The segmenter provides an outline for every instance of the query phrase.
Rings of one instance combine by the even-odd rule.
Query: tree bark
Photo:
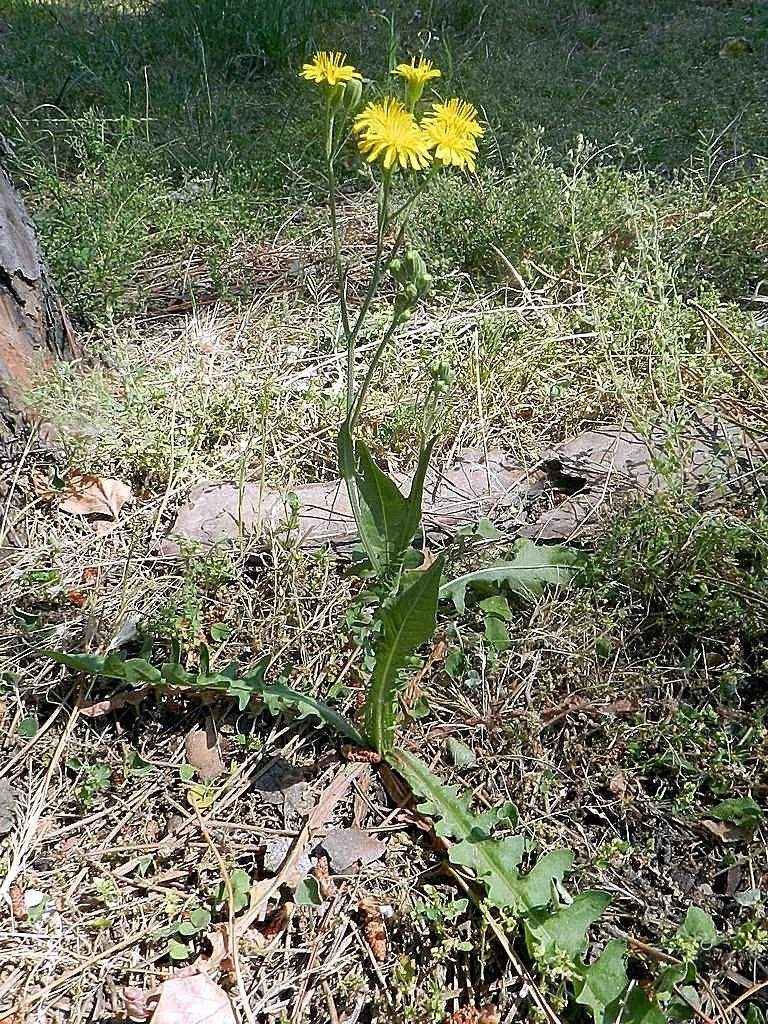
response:
[[[37,369],[57,359],[71,359],[79,354],[72,330],[41,255],[34,226],[5,168],[0,165],[0,446],[8,444],[35,421],[34,411],[28,407],[25,396]]]

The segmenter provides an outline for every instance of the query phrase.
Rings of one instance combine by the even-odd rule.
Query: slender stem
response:
[[[399,323],[398,318],[393,317],[378,346],[371,360],[360,390],[348,414],[349,427],[350,433],[353,433],[374,374],[383,354],[388,342]]]
[[[377,240],[372,275],[361,307],[356,318],[355,323],[347,337],[347,410],[348,418],[351,424],[353,407],[357,407],[359,416],[359,399],[355,402],[354,389],[354,354],[356,341],[382,276],[382,258],[384,246],[384,238],[389,221],[388,210],[391,181],[391,172],[384,171],[379,196],[377,222]]]
[[[335,118],[331,106],[329,97],[326,107],[326,143],[325,147],[326,167],[329,195],[329,207],[333,241],[334,257],[339,286],[342,326],[345,338],[348,342],[350,334],[350,329],[346,295],[346,271],[342,262],[336,203],[336,186],[333,149]]]

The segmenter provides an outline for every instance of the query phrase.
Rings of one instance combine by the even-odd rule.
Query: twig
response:
[[[192,799],[191,803],[196,815],[199,827],[203,837],[217,862],[223,878],[227,898],[228,910],[228,940],[239,993],[245,1014],[249,1024],[257,1024],[249,1001],[240,965],[238,937],[235,930],[235,908],[234,891],[230,874],[218,848],[212,839],[203,819],[196,801]]]

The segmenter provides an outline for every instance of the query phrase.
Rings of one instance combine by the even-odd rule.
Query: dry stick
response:
[[[218,848],[213,841],[202,817],[196,800],[192,800],[192,807],[195,812],[200,830],[205,840],[218,864],[224,882],[228,907],[228,925],[229,929],[228,942],[232,956],[233,963],[238,989],[245,1014],[249,1024],[256,1024],[254,1015],[250,1004],[241,969],[239,955],[239,946],[235,930],[235,917],[234,892],[230,874]]]
[[[38,1004],[47,996],[57,989],[78,977],[95,964],[109,959],[116,954],[125,950],[153,934],[157,931],[157,926],[151,926],[133,935],[119,943],[89,958],[75,968],[65,973],[34,995],[27,1004],[26,1009],[31,1009]]]
[[[739,373],[743,375],[752,385],[764,402],[768,403],[768,396],[760,384],[744,366],[733,355],[717,335],[710,321],[711,315],[707,313],[704,309],[693,302],[692,306],[696,309],[710,336],[729,361],[732,363]],[[715,323],[728,333],[727,331],[719,321],[714,320]],[[751,354],[748,348],[747,353]]]
[[[341,770],[315,806],[285,857],[275,877],[254,886],[251,891],[251,907],[237,922],[237,935],[243,935],[257,919],[262,908],[267,901],[290,877],[298,860],[312,838],[312,834],[326,822],[332,811],[354,779],[367,767],[363,762],[350,766],[346,766]]]
[[[749,999],[759,991],[768,986],[768,978],[752,985],[747,991],[743,993],[727,1006],[724,1010],[724,1014],[727,1016],[740,1005]]]
[[[36,846],[35,839],[51,780],[59,764],[76,721],[79,715],[79,705],[85,686],[81,684],[78,690],[78,698],[55,749],[37,796],[34,807],[25,828],[24,837],[20,839],[19,843],[0,889],[0,899],[8,900],[10,887],[21,871],[25,849],[30,850]]]

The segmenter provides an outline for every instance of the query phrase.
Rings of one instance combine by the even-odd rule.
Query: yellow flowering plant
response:
[[[440,558],[413,583],[405,572],[413,541],[420,525],[423,486],[434,441],[431,435],[437,399],[447,386],[448,372],[440,360],[431,368],[433,383],[426,399],[419,459],[408,497],[376,464],[367,446],[355,435],[368,391],[395,331],[406,321],[429,292],[433,281],[420,254],[405,244],[407,224],[417,198],[440,168],[475,171],[478,142],[483,133],[474,106],[462,100],[435,101],[423,114],[419,108],[428,85],[441,79],[441,71],[423,56],[394,66],[391,72],[403,95],[376,95],[363,104],[363,77],[340,52],[319,52],[301,69],[300,76],[320,89],[324,102],[323,135],[330,225],[340,298],[340,316],[347,356],[346,415],[339,434],[339,462],[363,548],[377,582],[372,585],[382,601],[373,632],[378,631],[373,672],[365,712],[365,739],[378,753],[386,753],[393,743],[396,688],[405,662],[434,629],[442,562]],[[369,166],[378,188],[376,246],[368,286],[354,318],[347,299],[347,269],[338,226],[336,164],[344,145],[352,144]],[[357,342],[387,270],[396,288],[389,319],[359,383],[356,368]],[[398,207],[392,196],[396,176],[408,179],[409,195]]]

